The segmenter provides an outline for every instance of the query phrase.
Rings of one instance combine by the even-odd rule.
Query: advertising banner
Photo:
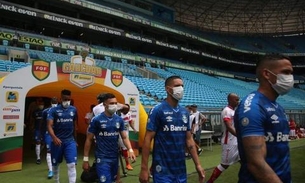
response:
[[[139,92],[136,86],[130,81],[124,77],[122,71],[111,71],[97,66],[95,60],[82,53],[80,55],[72,56],[69,62],[50,62],[42,60],[34,60],[32,65],[15,71],[9,74],[0,80],[0,115],[1,119],[0,128],[0,172],[18,170],[22,169],[23,133],[24,132],[25,104],[26,97],[52,97],[57,96],[59,99],[61,90],[66,89],[70,89],[80,117],[85,115],[92,103],[96,103],[96,96],[102,92],[110,92],[114,94],[120,103],[126,103],[130,105],[132,116],[135,122],[135,127],[139,130]],[[78,124],[79,131],[85,133],[87,127],[84,122]]]

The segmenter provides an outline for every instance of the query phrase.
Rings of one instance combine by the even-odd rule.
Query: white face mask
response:
[[[51,104],[52,107],[56,107],[58,105],[56,104]]]
[[[285,74],[278,74],[276,75],[270,71],[269,72],[277,77],[277,80],[275,84],[272,84],[269,80],[269,82],[274,90],[280,95],[282,95],[286,94],[293,88],[294,84],[294,78],[292,74],[287,75]]]
[[[111,104],[113,105],[108,105],[108,110],[107,110],[110,114],[114,114],[117,110],[117,105],[115,104]]]
[[[179,87],[173,87],[173,94],[170,95],[174,96],[172,97],[179,101],[180,100],[183,98],[184,90],[182,86],[177,86]]]
[[[64,108],[68,108],[70,105],[70,101],[64,101],[63,100],[62,105]]]

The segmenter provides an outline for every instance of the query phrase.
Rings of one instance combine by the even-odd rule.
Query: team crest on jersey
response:
[[[156,166],[156,171],[159,172],[161,172],[162,171],[162,167],[159,165]]]
[[[70,116],[74,116],[74,112],[70,112]]]
[[[186,123],[187,123],[187,119],[186,115],[183,115],[182,118],[183,122]]]
[[[100,182],[106,182],[106,176],[102,175],[100,178]]]
[[[101,161],[100,157],[99,159],[98,157],[96,160],[96,163],[100,163]]]
[[[120,126],[119,122],[116,122],[116,128],[119,129],[120,127]]]
[[[249,123],[249,119],[246,117],[245,116],[242,120],[241,124],[243,125],[241,126],[247,126]]]

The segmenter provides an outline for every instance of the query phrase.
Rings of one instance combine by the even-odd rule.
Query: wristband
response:
[[[131,153],[135,152],[133,150],[133,149],[130,148],[129,151]]]
[[[83,161],[89,161],[89,157],[85,156],[84,158],[83,156]]]

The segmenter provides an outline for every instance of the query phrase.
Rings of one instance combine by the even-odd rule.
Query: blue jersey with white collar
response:
[[[172,175],[177,176],[184,174],[186,174],[185,157],[186,133],[188,131],[190,131],[189,120],[189,112],[183,107],[179,105],[175,108],[171,107],[165,99],[164,101],[154,107],[150,112],[147,125],[147,130],[155,132],[153,152],[153,162],[152,166],[154,174]]]
[[[259,92],[255,91],[250,94],[243,99],[240,104],[236,110],[234,119],[238,142],[239,151],[242,163],[239,174],[239,183],[256,183],[255,179],[247,169],[247,161],[245,156],[243,147],[242,142],[242,137],[253,136],[264,136],[266,141],[266,148],[267,150],[266,161],[269,165],[284,183],[291,183],[291,179],[290,158],[288,141],[289,139],[289,127],[287,117],[283,108],[275,101],[271,101],[265,96]]]
[[[64,108],[60,103],[58,106],[54,107],[51,108],[48,113],[47,120],[53,120],[53,129],[56,136],[63,142],[68,141],[74,140],[75,120],[76,122],[77,116],[77,111],[75,107],[74,106],[70,106],[66,108]]]
[[[104,112],[103,112],[92,119],[88,128],[88,132],[94,134],[96,138],[96,152],[95,154],[97,158],[116,159],[118,158],[118,145],[119,133],[124,130],[124,123],[123,119],[119,116],[115,114],[111,117],[106,116]]]

